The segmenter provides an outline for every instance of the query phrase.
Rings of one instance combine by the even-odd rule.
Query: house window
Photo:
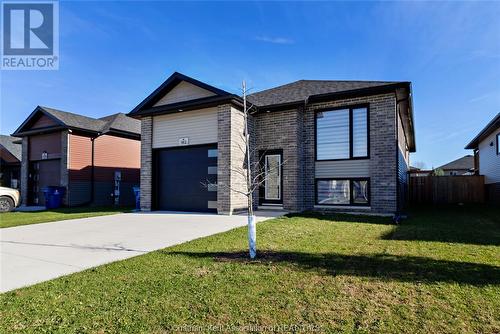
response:
[[[497,155],[500,155],[500,133],[496,135],[496,147]]]
[[[369,179],[316,179],[316,205],[350,205],[365,206],[369,205]]]
[[[338,160],[364,158],[368,158],[369,153],[368,136],[368,107],[347,108],[317,112],[316,117],[316,160]]]

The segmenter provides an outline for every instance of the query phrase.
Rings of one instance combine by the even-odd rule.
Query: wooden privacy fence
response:
[[[411,204],[427,204],[431,203],[436,204],[477,203],[483,203],[485,200],[485,195],[484,176],[411,176],[409,179],[409,200]]]

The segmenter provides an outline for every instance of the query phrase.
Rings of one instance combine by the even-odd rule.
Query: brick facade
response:
[[[370,175],[371,213],[388,213],[397,211],[397,157],[396,116],[396,103],[395,94],[387,94],[363,97],[307,105],[305,114],[304,130],[304,142],[305,194],[304,198],[305,208],[310,209],[314,207],[315,197],[315,118],[315,110],[327,108],[333,108],[361,104],[369,104],[369,120],[370,168]]]
[[[153,163],[152,141],[153,125],[153,119],[150,115],[141,119],[141,158],[140,181],[140,199],[141,211],[150,211],[152,207],[152,197]]]
[[[231,214],[236,211],[240,211],[247,208],[247,198],[241,192],[246,192],[246,182],[245,177],[246,173],[245,152],[244,125],[244,120],[243,113],[228,104],[218,106],[218,189],[217,198],[218,212],[222,214]]]
[[[267,113],[263,113],[255,116],[255,134],[256,148],[258,152],[263,152],[271,150],[283,150],[283,164],[282,168],[283,172],[283,188],[282,192],[283,206],[284,210],[296,211],[300,211],[304,209],[303,198],[303,193],[304,185],[302,176],[303,174],[303,142],[302,138],[304,117],[302,108],[293,110],[279,111]]]
[[[369,162],[370,194],[371,203],[368,212],[375,213],[393,213],[397,211],[397,134],[396,101],[394,92],[385,94],[310,104],[295,109],[258,113],[249,118],[249,128],[251,136],[252,165],[257,165],[259,153],[268,150],[283,150],[283,187],[282,191],[283,209],[291,211],[300,211],[315,208],[315,111],[320,109],[365,104],[369,104],[369,129],[370,157]],[[231,214],[247,207],[247,198],[233,189],[246,190],[244,172],[246,167],[243,132],[244,128],[244,120],[242,112],[227,104],[217,107],[218,131],[218,178],[217,209],[219,214]],[[152,116],[142,118],[141,172],[141,210],[150,210],[152,194]],[[367,212],[367,209],[345,208],[337,208],[343,211],[349,210]],[[253,196],[255,207],[258,202],[258,190]],[[259,171],[253,169],[253,175]]]

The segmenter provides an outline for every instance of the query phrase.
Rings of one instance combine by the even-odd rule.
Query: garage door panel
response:
[[[155,155],[156,163],[156,192],[157,196],[156,203],[157,209],[161,210],[184,211],[214,211],[212,202],[217,200],[217,192],[211,187],[207,189],[206,182],[217,183],[217,174],[208,174],[214,171],[208,167],[217,167],[217,159],[213,157],[209,157],[208,151],[217,147],[214,144],[194,147],[181,147],[157,150]]]

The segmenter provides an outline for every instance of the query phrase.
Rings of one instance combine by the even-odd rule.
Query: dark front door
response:
[[[29,205],[45,205],[45,200],[43,192],[43,188],[50,186],[60,186],[60,162],[59,158],[54,160],[45,160],[33,162],[30,163],[29,171],[28,198]]]
[[[266,151],[262,153],[261,152],[260,163],[261,172],[263,176],[259,193],[260,197],[259,204],[283,204],[282,193],[282,167],[283,163],[282,158],[282,150],[274,150],[272,151]]]
[[[156,209],[160,210],[179,211],[189,211],[216,212],[217,206],[217,145],[202,145],[204,146],[180,147],[165,149],[160,149],[155,152],[155,179],[156,187],[155,191]]]

